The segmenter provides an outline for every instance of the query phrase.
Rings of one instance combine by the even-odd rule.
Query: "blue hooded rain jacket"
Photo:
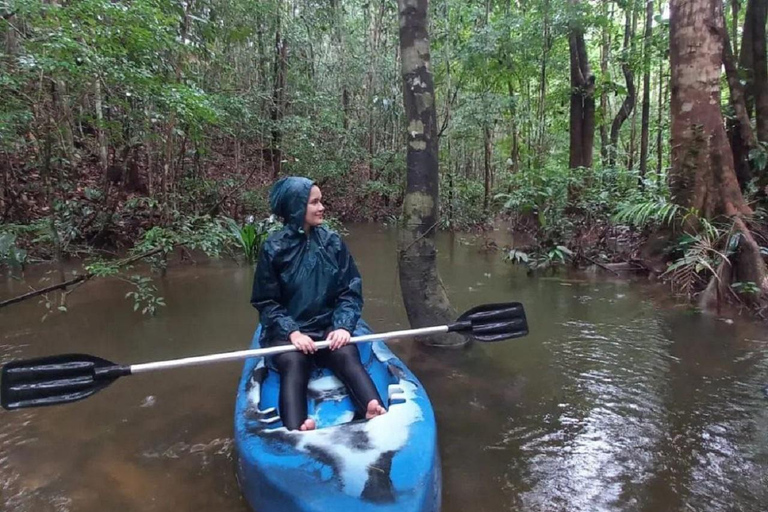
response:
[[[284,227],[265,241],[260,252],[253,284],[251,304],[259,310],[262,327],[262,346],[289,344],[289,334],[297,330],[319,340],[328,330],[343,328],[352,334],[360,318],[363,302],[361,277],[352,257],[340,236],[322,226],[312,228],[307,234],[303,228],[307,204],[313,182],[306,178],[288,177],[277,181],[270,192],[270,207],[275,214],[283,219]]]

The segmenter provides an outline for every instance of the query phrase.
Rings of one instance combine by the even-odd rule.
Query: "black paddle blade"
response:
[[[454,324],[449,326],[449,331],[464,332],[481,342],[492,342],[521,337],[529,333],[527,321],[523,305],[517,301],[512,303],[487,304],[475,307],[461,315]]]
[[[0,384],[0,404],[7,410],[67,403],[87,398],[110,384],[121,375],[130,374],[129,367],[122,367],[104,359],[90,355],[78,354],[66,354],[11,362],[2,367],[2,380]]]

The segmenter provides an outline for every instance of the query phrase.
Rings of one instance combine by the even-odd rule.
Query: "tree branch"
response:
[[[88,271],[87,273],[63,282],[40,289],[0,302],[0,308],[27,300],[59,289],[63,289],[89,280],[96,275]],[[164,247],[159,247],[145,253],[128,258],[118,263],[118,267],[123,267],[130,264],[163,251]]]

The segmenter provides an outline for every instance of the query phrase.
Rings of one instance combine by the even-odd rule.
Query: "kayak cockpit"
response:
[[[313,369],[308,388],[308,416],[315,420],[319,429],[340,425],[362,419],[356,411],[352,400],[345,385],[328,369],[317,367]],[[248,402],[248,416],[255,422],[251,426],[256,429],[274,429],[283,427],[278,410],[280,375],[266,360],[262,359],[254,367],[247,386]],[[384,400],[387,409],[404,402],[403,391],[400,381],[402,376],[397,368],[378,359],[369,342],[358,346],[363,364]]]

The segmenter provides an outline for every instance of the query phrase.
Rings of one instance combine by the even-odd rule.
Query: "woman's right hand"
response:
[[[309,354],[314,353],[317,349],[315,344],[313,340],[307,335],[303,334],[299,331],[295,331],[290,334],[289,338],[291,343],[298,349],[304,353]]]

